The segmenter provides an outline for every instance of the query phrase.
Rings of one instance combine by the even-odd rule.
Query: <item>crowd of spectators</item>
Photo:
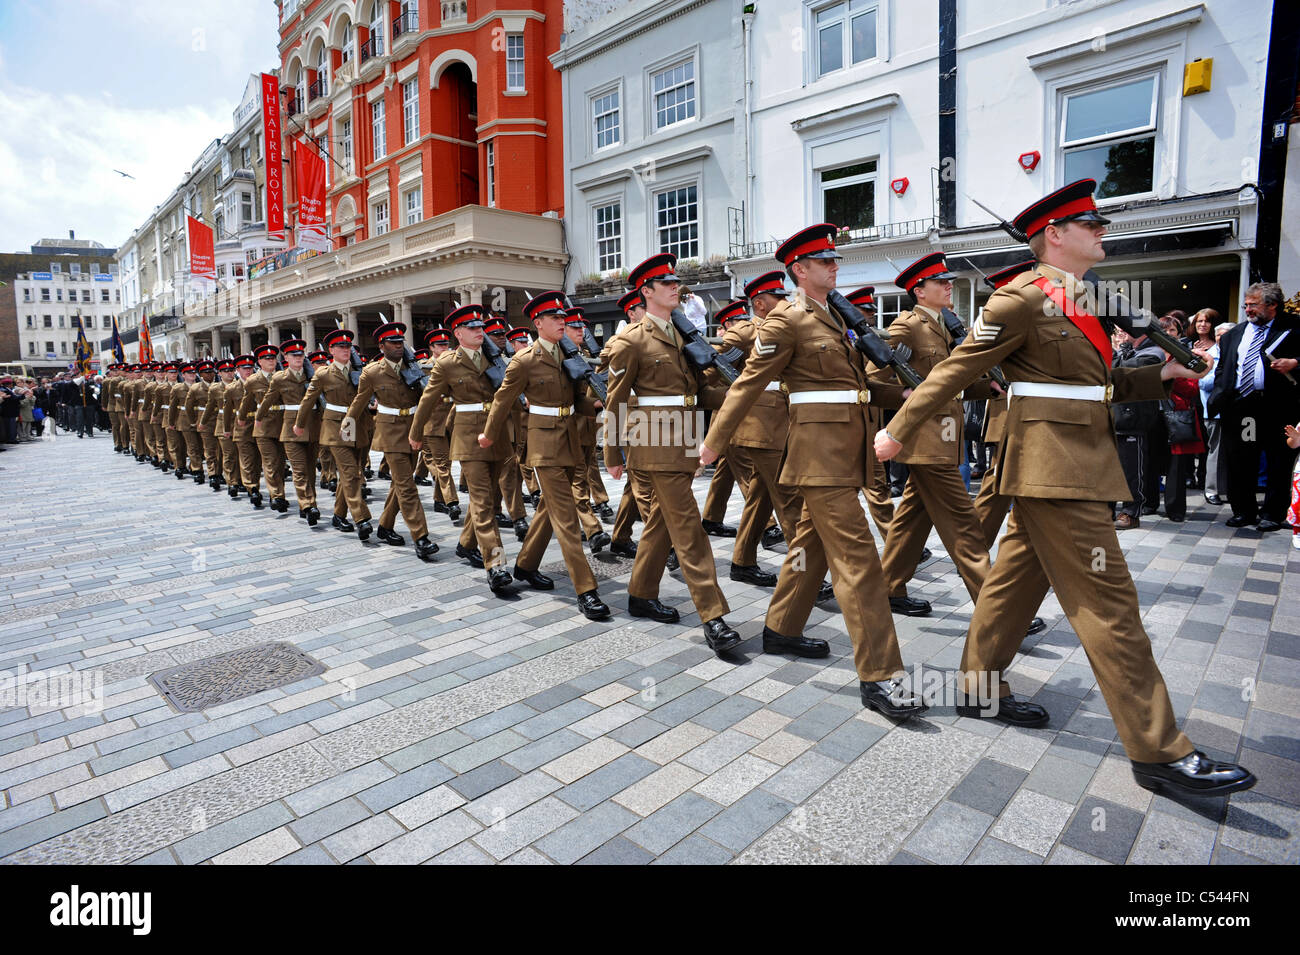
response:
[[[0,377],[0,452],[6,446],[58,435],[61,428],[80,437],[93,437],[96,429],[109,430],[110,422],[100,403],[99,397],[102,380],[99,376],[75,376],[70,373],[61,373],[52,378],[25,378],[9,376]]]

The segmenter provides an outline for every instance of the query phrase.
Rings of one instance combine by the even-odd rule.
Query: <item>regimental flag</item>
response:
[[[150,362],[154,361],[154,353],[149,331],[148,316],[144,315],[141,319],[139,329],[139,347],[138,362]]]
[[[86,377],[92,373],[91,365],[92,355],[90,344],[86,338],[80,316],[76,316],[78,332],[76,343],[76,356],[75,363],[78,374]]]
[[[120,364],[125,363],[125,356],[124,349],[117,324],[115,315],[112,319],[112,351],[116,362]]]

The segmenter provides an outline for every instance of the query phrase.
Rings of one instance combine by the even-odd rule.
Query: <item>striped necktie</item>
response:
[[[1244,398],[1256,391],[1255,380],[1255,369],[1260,360],[1261,351],[1266,335],[1264,326],[1252,325],[1251,329],[1252,337],[1242,369],[1242,379],[1238,388],[1239,395]]]

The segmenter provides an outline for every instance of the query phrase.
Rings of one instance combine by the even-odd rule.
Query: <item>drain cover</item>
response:
[[[280,687],[325,672],[323,664],[287,643],[269,642],[206,658],[160,671],[150,676],[149,680],[172,706],[180,712],[197,712],[216,705],[248,697],[269,689]]]
[[[597,580],[610,580],[631,572],[634,562],[634,558],[626,558],[606,553],[602,553],[595,555],[588,555],[587,559]],[[563,560],[539,566],[540,572],[549,576],[561,575],[567,576],[567,566]]]

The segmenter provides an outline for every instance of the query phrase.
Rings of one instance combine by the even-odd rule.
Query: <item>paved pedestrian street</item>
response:
[[[1151,637],[1180,721],[1196,745],[1217,758],[1238,759],[1260,777],[1256,789],[1224,800],[1179,803],[1136,787],[1084,655],[1053,597],[1041,609],[1049,630],[1027,641],[1011,676],[1013,688],[1051,711],[1051,727],[1028,732],[956,717],[950,705],[902,727],[862,708],[842,619],[819,607],[806,633],[831,640],[831,659],[807,662],[762,654],[759,636],[770,591],[726,580],[731,541],[712,539],[732,622],[746,639],[734,664],[710,653],[681,577],[666,576],[661,597],[684,614],[681,626],[630,619],[625,610],[630,561],[594,560],[614,620],[592,624],[579,615],[554,542],[542,570],[558,576],[554,593],[525,590],[503,602],[453,553],[456,532],[421,488],[439,553],[433,565],[415,559],[413,548],[363,544],[328,527],[329,492],[320,526],[252,507],[116,454],[107,436],[23,444],[0,456],[6,520],[0,575],[0,857],[6,863],[973,863],[1297,863],[1300,801],[1300,556],[1285,533],[1234,532],[1195,494],[1186,524],[1144,517],[1141,530],[1121,534]],[[149,679],[165,670],[266,644],[281,645],[275,666],[322,664],[317,676],[183,713]],[[912,593],[935,604],[931,619],[896,618],[906,665],[953,671],[973,606],[935,536]],[[52,709],[24,673],[101,692],[100,705]],[[219,660],[201,677],[166,683],[181,701],[258,673],[223,671]]]

